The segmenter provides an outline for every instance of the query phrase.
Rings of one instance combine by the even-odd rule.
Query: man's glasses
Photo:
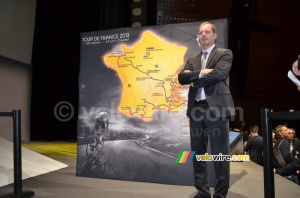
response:
[[[209,30],[203,30],[205,31],[198,32],[198,36],[203,35],[205,33],[207,35],[209,35],[213,32]]]

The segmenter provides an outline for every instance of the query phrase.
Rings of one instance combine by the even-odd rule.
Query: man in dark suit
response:
[[[286,164],[290,163],[290,162],[294,161],[294,158],[291,153],[290,148],[290,144],[288,140],[287,139],[289,135],[288,132],[288,130],[285,125],[278,125],[276,128],[276,133],[279,137],[277,140],[275,144],[274,149],[279,148],[281,154]],[[275,162],[275,168],[280,168],[280,166],[274,158]]]
[[[294,157],[298,156],[296,157],[300,159],[300,141],[298,140],[294,140],[293,143],[293,147],[292,156]]]
[[[252,136],[248,141],[244,149],[244,151],[249,151],[250,159],[252,161],[260,165],[263,165],[263,158],[262,154],[263,148],[263,139],[262,137],[258,135],[259,127],[256,125],[254,125],[251,130],[251,136]]]
[[[300,158],[300,141],[295,139],[296,132],[295,131],[293,128],[288,128],[288,136],[287,138],[290,144],[290,150],[292,154],[292,156],[296,158]],[[298,157],[295,157],[296,156]]]
[[[292,155],[290,149],[290,144],[287,139],[289,135],[288,130],[285,125],[278,125],[276,128],[276,134],[280,136],[275,144],[274,149],[278,148],[279,149],[283,159],[284,160],[286,164],[293,162],[295,159]],[[286,176],[284,177],[298,184],[298,180],[296,176],[296,171],[288,176]],[[274,157],[274,167],[277,168],[281,168],[280,164],[277,160],[276,162],[276,157]]]
[[[224,155],[229,155],[229,117],[235,114],[233,102],[229,87],[229,73],[232,62],[232,52],[227,49],[223,49],[215,47],[215,41],[217,37],[216,29],[214,25],[206,22],[201,24],[199,28],[198,38],[202,48],[201,52],[189,58],[183,69],[178,76],[178,80],[183,85],[190,85],[188,97],[188,104],[187,115],[190,119],[190,129],[191,149],[198,155],[207,153],[207,146],[210,140],[212,155],[218,155],[221,153]],[[229,186],[229,161],[214,161],[215,175],[215,188],[214,197],[226,197]],[[196,197],[210,197],[210,192],[207,177],[207,166],[205,161],[198,161],[194,158],[193,161],[195,186],[198,191]]]

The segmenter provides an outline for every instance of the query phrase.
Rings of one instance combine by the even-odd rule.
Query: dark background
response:
[[[31,116],[31,127],[30,140],[76,140],[77,134],[78,80],[80,64],[80,33],[122,27],[131,27],[134,22],[139,21],[143,26],[158,25],[215,19],[228,18],[229,22],[229,48],[233,51],[234,59],[230,75],[231,79],[231,89],[234,99],[235,105],[243,110],[242,117],[238,117],[230,123],[232,128],[240,128],[243,124],[247,128],[251,125],[260,123],[260,109],[269,108],[275,111],[287,111],[291,109],[300,110],[300,94],[295,86],[287,77],[287,72],[300,53],[299,44],[300,20],[297,14],[300,9],[300,0],[281,1],[277,0],[197,0],[142,0],[138,3],[130,0],[99,0],[95,1],[53,0],[37,0],[35,29],[32,59],[33,70]],[[61,122],[54,117],[54,106],[61,101],[68,101],[74,106],[75,112],[74,117],[66,122]],[[287,122],[292,127],[296,128],[298,135],[300,131],[298,121],[278,120],[273,122],[273,126]],[[134,7],[142,7],[142,16],[136,17],[131,14]]]

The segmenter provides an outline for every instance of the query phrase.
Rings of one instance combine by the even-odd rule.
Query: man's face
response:
[[[205,50],[212,46],[214,44],[214,40],[217,38],[217,34],[215,33],[213,33],[212,28],[210,24],[206,24],[199,27],[199,32],[198,37],[199,35],[199,40],[203,49]]]
[[[294,137],[294,135],[293,130],[289,129],[287,129],[288,137],[289,139],[293,139]]]
[[[286,127],[282,127],[280,132],[279,133],[281,137],[288,137],[289,133],[288,135],[288,131]]]

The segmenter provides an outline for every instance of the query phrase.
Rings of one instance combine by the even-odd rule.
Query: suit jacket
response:
[[[201,52],[189,58],[183,69],[178,76],[179,83],[182,85],[193,83],[193,88],[191,85],[189,89],[188,99],[188,103],[187,116],[190,117],[195,104],[195,99],[198,88],[204,87],[204,89],[208,105],[217,117],[227,117],[234,116],[235,114],[234,106],[231,94],[229,88],[229,72],[231,68],[232,60],[232,54],[231,50],[219,48],[215,47],[211,52],[209,56],[206,64],[206,68],[213,69],[213,71],[199,79],[199,75],[201,70]],[[185,70],[190,70],[191,72],[186,73]]]
[[[279,148],[282,156],[286,163],[287,164],[291,162],[295,159],[290,152],[290,144],[286,138],[282,137],[280,137],[275,144],[274,149],[277,148]],[[277,169],[279,166],[275,159],[275,156],[274,159],[275,164],[274,162],[274,164]]]
[[[263,138],[260,136],[256,135],[254,136],[248,140],[246,145],[244,149],[245,151],[249,151],[250,159],[252,161],[258,164],[263,165],[263,158],[262,154],[263,148]]]
[[[299,159],[300,157],[300,141],[298,140],[293,140],[293,148],[292,155],[294,158],[296,154]]]
[[[300,158],[298,159],[297,159],[293,161],[290,163],[289,163],[281,168],[276,169],[276,173],[277,173],[281,175],[286,176],[294,174],[297,170],[300,170]]]

